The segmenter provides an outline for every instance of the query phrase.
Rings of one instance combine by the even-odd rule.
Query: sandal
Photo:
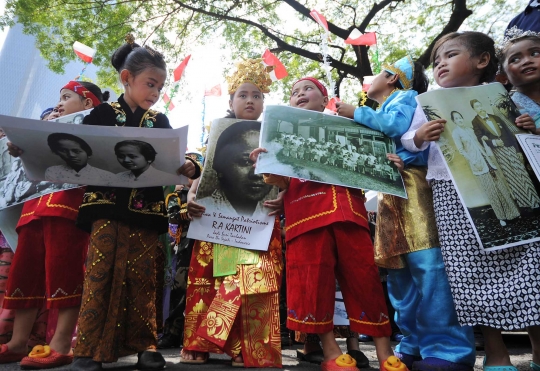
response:
[[[486,361],[487,357],[485,355],[483,362],[483,371],[518,371],[517,368],[511,365],[501,366],[486,366]]]
[[[28,355],[25,353],[14,353],[10,351],[9,350],[7,345],[6,344],[2,344],[1,346],[0,344],[0,364],[19,362],[25,357]]]
[[[183,354],[184,350],[183,348],[180,354],[180,363],[189,364],[206,364],[208,361],[209,357],[209,353],[207,352],[200,352],[187,350],[185,351],[203,354],[203,359],[187,359],[183,358]]]
[[[74,358],[72,349],[67,355],[61,354],[52,349],[48,346],[36,345],[32,350],[29,355],[23,358],[20,363],[21,369],[46,369],[59,367],[71,364]]]
[[[324,360],[324,355],[322,350],[313,351],[308,353],[303,353],[305,352],[301,349],[296,350],[297,358],[301,361],[303,361],[316,364],[321,364]]]
[[[241,357],[241,354],[238,355],[238,356],[231,359],[232,365],[232,367],[243,368],[244,366],[243,358],[242,357],[242,362],[237,362],[234,360],[238,357]]]
[[[360,370],[356,367],[356,363],[355,359],[348,354],[342,354],[342,355],[333,360],[325,361],[321,363],[321,371],[358,371]]]

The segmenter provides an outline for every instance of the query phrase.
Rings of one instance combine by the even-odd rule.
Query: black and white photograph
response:
[[[284,106],[267,106],[264,113],[260,146],[266,149],[269,153],[261,153],[257,162],[256,173],[269,173],[331,184],[382,192],[406,198],[406,194],[400,174],[394,164],[386,158],[386,153],[395,153],[395,145],[392,139],[379,132],[368,128],[343,117]]]
[[[497,83],[487,85],[465,88],[441,89],[422,94],[417,98],[428,120],[432,120],[441,118],[447,120],[444,131],[438,143],[454,183],[475,230],[478,240],[486,250],[500,249],[528,242],[540,240],[540,207],[539,184],[533,171],[516,138],[516,134],[525,133],[514,124],[516,118],[519,114],[511,99],[502,85]]]
[[[71,114],[59,117],[50,121],[55,122],[70,124],[78,124],[78,125],[82,124],[84,117],[88,115],[93,109],[89,109],[87,110],[81,111]]]
[[[269,210],[263,206],[264,201],[277,198],[277,189],[265,183],[261,174],[255,174],[253,163],[249,157],[250,152],[258,147],[261,123],[257,121],[245,121],[230,119],[219,119],[212,123],[208,145],[205,166],[197,192],[197,202],[207,209],[201,218],[196,218],[191,222],[188,237],[247,249],[262,250],[267,249],[275,218],[268,216]]]
[[[44,126],[41,121],[5,116],[1,116],[3,127],[9,140],[24,151],[21,158],[27,178],[36,181],[90,185],[112,186],[134,188],[182,184],[186,180],[176,174],[176,170],[183,164],[187,138],[187,126],[171,130],[147,130],[143,128],[112,127],[68,124],[51,122]]]

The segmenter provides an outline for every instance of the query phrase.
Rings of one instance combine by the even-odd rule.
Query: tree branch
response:
[[[437,41],[443,36],[448,33],[457,31],[462,24],[473,12],[467,8],[466,0],[453,0],[453,8],[452,13],[448,22],[441,32],[435,37],[427,48],[422,55],[418,58],[418,62],[420,62],[423,66],[427,68],[430,63],[430,56],[434,46]]]
[[[371,9],[358,27],[359,30],[364,34],[367,27],[378,12],[382,10],[393,2],[402,2],[405,0],[384,0],[382,1],[374,4]],[[352,31],[352,27],[351,27],[349,31]]]

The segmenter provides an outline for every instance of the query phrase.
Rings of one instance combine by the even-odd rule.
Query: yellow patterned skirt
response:
[[[281,234],[279,223],[276,219],[268,251],[258,253],[258,262],[254,264],[237,264],[235,274],[222,277],[213,277],[214,247],[212,243],[197,241],[194,246],[188,277],[188,285],[186,301],[184,337],[184,349],[199,352],[225,353],[234,358],[241,353],[246,367],[282,367],[279,310],[279,290],[283,266]]]
[[[381,193],[378,194],[378,208],[374,248],[375,252],[375,263],[381,267],[393,269],[405,268],[405,263],[402,254],[428,249],[439,245],[437,228],[433,208],[433,197],[432,190],[426,179],[427,167],[407,167],[402,173],[402,176],[407,193],[408,199]]]

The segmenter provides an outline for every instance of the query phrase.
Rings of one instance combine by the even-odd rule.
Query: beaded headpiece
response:
[[[244,83],[253,83],[263,93],[270,93],[269,87],[272,83],[269,73],[273,70],[273,66],[264,66],[261,57],[257,59],[250,59],[237,63],[237,70],[232,75],[227,77],[228,89],[228,94],[233,94],[237,91],[238,87]]]
[[[530,30],[520,30],[517,26],[513,26],[513,27],[505,31],[505,34],[501,44],[496,46],[496,56],[501,59],[504,49],[508,47],[512,43],[520,39],[525,37],[532,36],[540,37],[540,33],[535,32]]]
[[[412,88],[412,82],[414,75],[414,62],[410,56],[406,56],[396,62],[392,65],[383,65],[383,69],[389,73],[399,76],[399,80],[404,90],[408,90]]]

